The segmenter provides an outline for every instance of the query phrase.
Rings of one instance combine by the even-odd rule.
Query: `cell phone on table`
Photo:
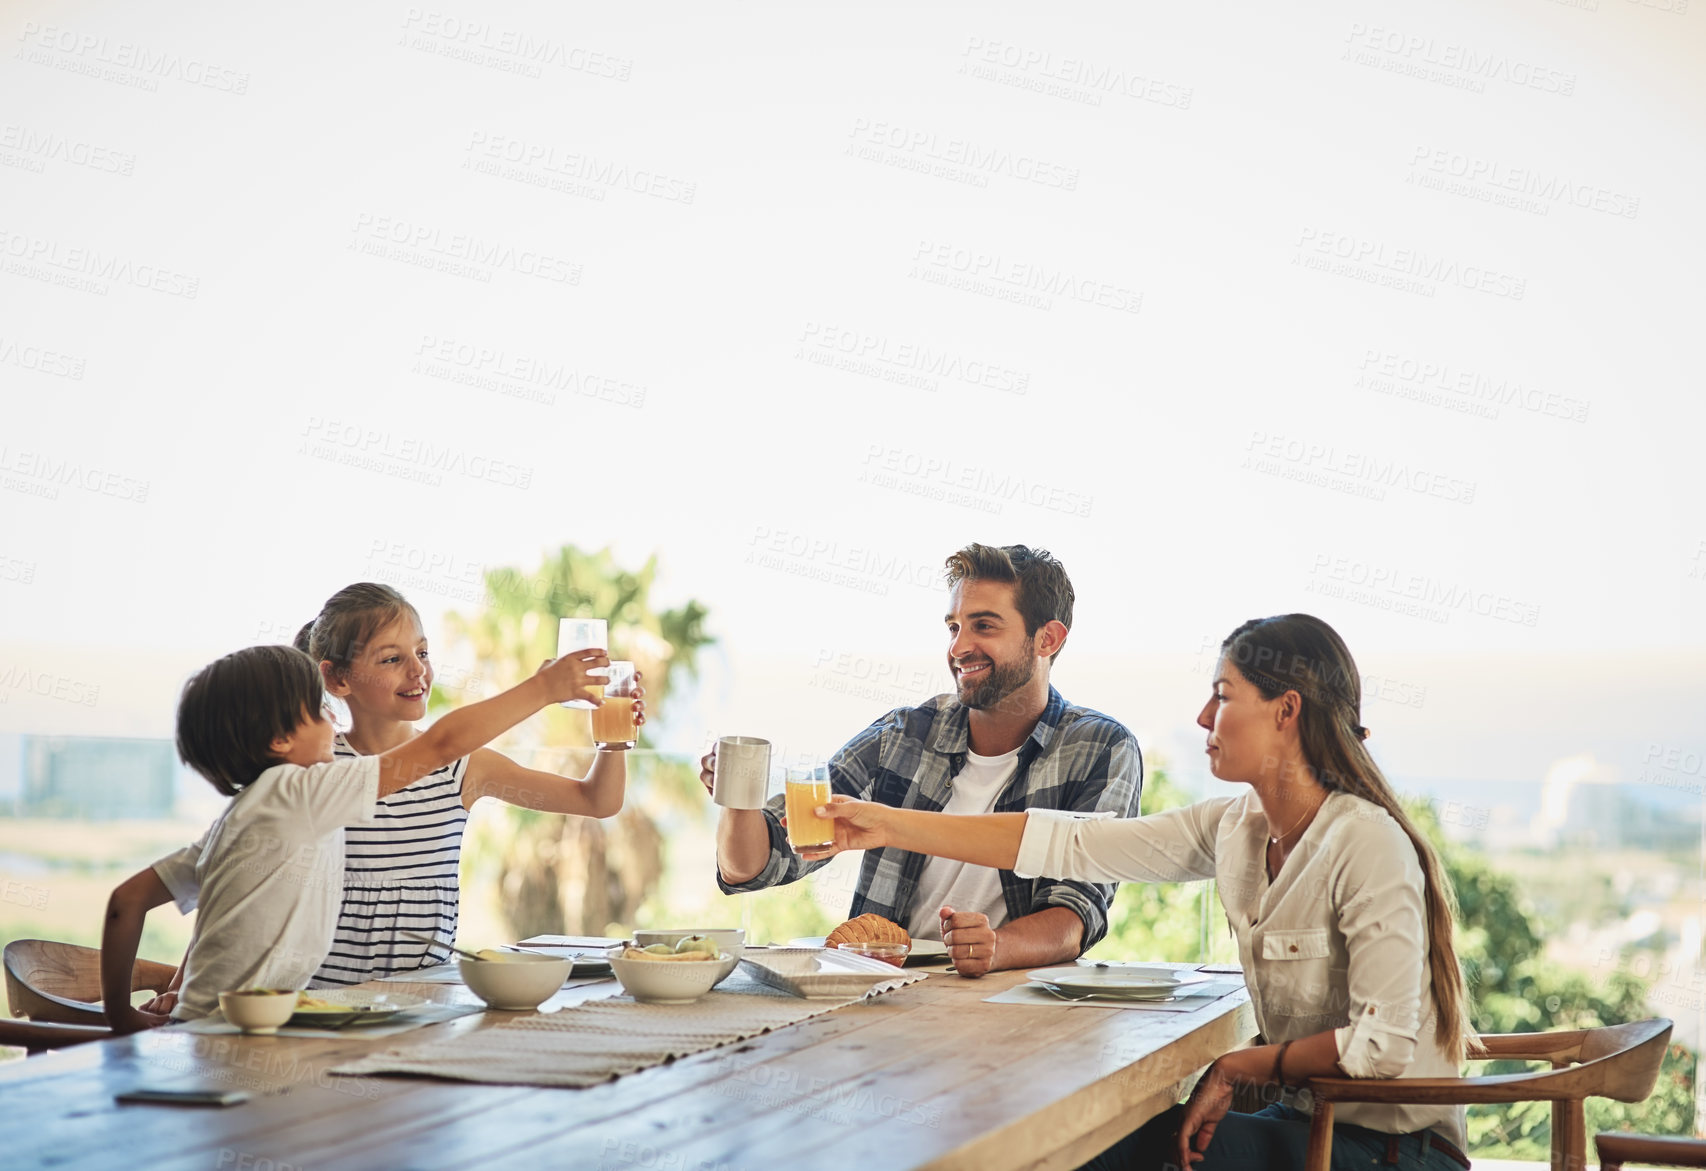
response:
[[[248,1101],[252,1095],[245,1091],[207,1085],[177,1085],[158,1084],[137,1086],[114,1096],[119,1103],[192,1105],[199,1106],[230,1106]]]

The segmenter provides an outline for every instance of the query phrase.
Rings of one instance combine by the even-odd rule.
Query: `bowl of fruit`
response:
[[[608,953],[611,966],[626,992],[636,1000],[644,1003],[681,1004],[691,1003],[707,993],[738,964],[739,954],[724,953],[713,938],[689,932],[674,944],[657,941],[640,946],[638,939]]]
[[[635,930],[633,945],[648,951],[662,944],[675,954],[691,952],[725,955],[724,966],[714,983],[720,984],[738,965],[743,953],[745,933],[740,929],[679,929],[675,930]]]

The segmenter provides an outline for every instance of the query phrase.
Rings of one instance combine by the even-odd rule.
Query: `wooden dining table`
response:
[[[1178,1100],[1205,1064],[1254,1037],[1253,1013],[1242,989],[1192,1013],[984,1003],[985,998],[1025,981],[1024,972],[1000,972],[973,981],[939,970],[927,979],[762,1035],[582,1089],[490,1085],[410,1077],[332,1076],[327,1069],[385,1047],[459,1035],[516,1015],[488,1011],[385,1039],[202,1035],[166,1028],[0,1064],[0,1166],[179,1171],[334,1171],[345,1168],[570,1167],[592,1171],[758,1171],[763,1168],[974,1169],[1072,1168]],[[251,1100],[231,1107],[119,1104],[113,1096],[140,1083],[187,1077],[251,1092]],[[479,1003],[462,984],[391,981],[363,987],[411,993],[443,1003]],[[550,1011],[610,992],[613,983],[566,988],[541,1007]]]

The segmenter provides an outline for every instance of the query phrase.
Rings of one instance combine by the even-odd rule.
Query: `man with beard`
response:
[[[1033,807],[1130,817],[1138,815],[1143,768],[1138,744],[1128,728],[1099,712],[1068,704],[1048,682],[1052,664],[1068,637],[1075,593],[1061,563],[1044,550],[971,544],[946,559],[948,663],[957,691],[888,713],[845,745],[830,762],[832,790],[847,796],[902,807],[959,813],[1017,812]],[[1071,960],[1102,938],[1114,886],[1037,878],[891,849],[866,852],[850,916],[871,912],[904,926],[914,938],[944,940],[960,975],[974,977],[999,969],[1036,967]],[[793,853],[782,824],[783,797],[761,810],[722,809],[718,830],[718,882],[725,893],[753,891],[794,881],[825,864],[834,848]],[[701,780],[710,789],[715,751],[702,760]]]

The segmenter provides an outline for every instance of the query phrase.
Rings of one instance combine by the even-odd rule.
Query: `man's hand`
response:
[[[950,905],[939,909],[943,941],[948,947],[956,972],[963,977],[978,978],[989,972],[994,965],[998,934],[990,927],[988,915],[976,912],[956,912]]]
[[[714,774],[716,759],[716,748],[713,744],[712,749],[701,758],[699,778],[708,795],[714,794]]]
[[[1185,1107],[1179,1131],[1179,1167],[1188,1169],[1203,1160],[1219,1122],[1230,1109],[1234,1083],[1217,1062],[1209,1067],[1194,1089]]]
[[[890,807],[874,802],[860,801],[836,793],[831,796],[829,804],[819,807],[819,815],[832,820],[835,838],[833,845],[798,849],[799,856],[808,861],[825,860],[845,851],[880,848],[887,844],[885,816],[891,812]]]

